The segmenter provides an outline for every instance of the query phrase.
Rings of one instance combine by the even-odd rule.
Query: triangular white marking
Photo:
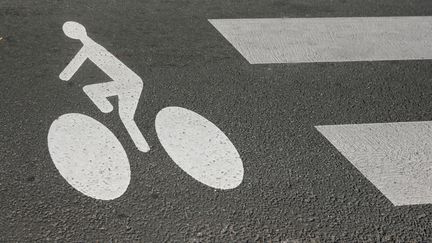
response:
[[[252,64],[287,63],[336,62],[397,60],[413,60],[432,59],[432,50],[431,46],[432,34],[432,16],[403,16],[401,17],[349,17],[317,18],[270,18],[242,19],[209,19],[210,23]]]
[[[316,126],[317,130],[322,134],[371,182],[396,206],[407,205],[432,203],[432,121],[419,122],[383,123]]]

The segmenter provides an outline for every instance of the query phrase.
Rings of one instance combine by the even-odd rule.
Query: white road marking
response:
[[[382,123],[372,124],[361,124],[339,125],[317,126],[316,128],[370,181],[396,206],[418,204],[423,204],[432,203],[432,121],[419,122]]]
[[[52,160],[62,176],[76,189],[88,196],[99,199],[108,200],[121,196],[127,189],[130,179],[129,161],[123,147],[109,129],[94,119],[78,113],[64,115],[52,123],[48,136],[48,145]],[[212,123],[194,112],[178,107],[169,107],[160,111],[156,118],[156,129],[159,139],[169,155],[180,168],[197,180],[209,186],[220,189],[233,189],[242,183],[244,173],[242,159],[234,146],[225,134]],[[83,46],[58,77],[65,81],[69,81],[87,59],[91,61],[110,77],[113,81],[88,85],[82,89],[101,111],[107,113],[113,111],[113,106],[106,98],[112,96],[118,96],[120,117],[138,149],[146,153],[150,148],[135,123],[134,116],[144,83],[137,75],[103,47],[88,37],[84,26],[76,22],[68,21],[63,26],[63,31],[69,38],[81,40]]]
[[[432,59],[432,17],[423,16],[421,17],[387,17],[311,18],[286,18],[264,19],[211,19],[210,22],[245,58],[252,64],[279,63],[335,62],[364,61],[395,60]]]
[[[198,114],[186,109],[178,107],[168,107],[161,110],[157,115],[155,123],[158,138],[172,160],[183,170],[195,179],[206,185],[219,189],[231,189],[236,187],[242,183],[244,171],[242,161],[238,152],[227,136],[218,128],[215,125]]]
[[[77,190],[90,197],[105,200],[110,200],[120,197],[126,190],[130,181],[130,168],[128,159],[123,147],[111,131],[97,121],[90,117],[81,114],[74,113],[63,115],[53,122],[50,128],[48,136],[48,146],[51,157],[57,169],[69,184]]]
[[[91,61],[112,79],[112,81],[103,83],[99,83],[85,86],[83,90],[100,110],[105,113],[109,113],[113,110],[113,106],[107,99],[107,97],[114,96],[118,96],[119,106],[119,112],[120,118],[136,146],[141,152],[148,152],[150,148],[148,144],[134,121],[134,116],[140,97],[143,87],[143,83],[140,77],[113,55],[100,45],[87,36],[86,30],[84,26],[76,22],[68,21],[63,26],[63,31],[69,38],[81,40],[83,46],[71,61],[65,68],[59,76],[61,80],[68,81],[74,75],[87,59]]]

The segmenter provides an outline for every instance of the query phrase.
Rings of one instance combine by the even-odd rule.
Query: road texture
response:
[[[77,241],[206,242],[302,241],[311,242],[383,242],[432,241],[432,206],[428,204],[396,207],[313,127],[319,125],[419,121],[432,121],[432,61],[402,61],[250,65],[207,19],[235,18],[412,16],[432,16],[432,2],[427,0],[283,0],[124,0],[69,1],[63,0],[1,0],[0,5],[0,115],[0,241]],[[93,117],[104,124],[116,134],[128,153],[131,170],[131,182],[125,194],[115,200],[105,201],[87,197],[70,186],[59,173],[51,160],[47,147],[47,135],[51,124],[61,114],[79,112]],[[166,153],[157,138],[154,123],[157,112],[167,106],[181,106],[199,113],[217,125],[230,139],[241,155],[244,167],[244,179],[240,186],[231,190],[216,190],[195,180],[179,168]],[[111,114],[100,113],[81,89],[86,84],[109,81],[108,77],[90,62],[86,62],[69,83],[60,81],[59,74],[82,45],[66,37],[61,29],[64,22],[71,20],[83,23],[91,37],[117,57],[144,80],[144,89],[135,117],[138,125],[151,146],[150,153],[142,153],[136,149],[115,112]]]

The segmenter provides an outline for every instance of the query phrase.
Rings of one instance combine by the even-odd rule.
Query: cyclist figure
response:
[[[77,39],[81,41],[83,46],[76,55],[66,67],[59,76],[61,80],[68,81],[88,58],[91,61],[110,77],[113,81],[88,85],[83,88],[84,91],[101,112],[108,113],[114,109],[107,97],[114,96],[118,96],[119,110],[120,118],[139,151],[146,152],[150,150],[149,146],[136,124],[134,120],[134,116],[140,97],[143,87],[143,83],[140,77],[114,56],[103,47],[88,37],[84,26],[76,22],[68,21],[63,26],[63,30],[65,35],[73,39]]]

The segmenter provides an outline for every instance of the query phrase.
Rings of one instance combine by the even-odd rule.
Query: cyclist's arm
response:
[[[65,68],[61,73],[59,76],[60,79],[66,81],[70,80],[73,75],[74,75],[84,62],[87,58],[87,55],[85,55],[85,48],[81,48],[81,49],[75,56],[71,61]]]

